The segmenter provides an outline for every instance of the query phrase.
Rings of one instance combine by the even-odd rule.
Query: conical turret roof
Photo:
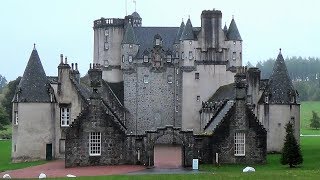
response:
[[[15,97],[15,101],[20,102],[50,102],[49,87],[50,85],[44,70],[40,59],[37,50],[34,48],[32,52],[20,83],[19,83],[17,91],[18,97],[19,98]]]
[[[283,57],[280,50],[280,52],[274,64],[272,75],[270,77],[267,89],[266,90],[269,97],[269,103],[278,104],[287,104],[291,103],[291,97],[289,96],[293,95],[296,96],[296,92],[294,89],[291,78],[289,76],[285,62]]]
[[[242,39],[239,32],[236,24],[234,18],[233,18],[231,22],[226,36],[228,40],[241,41],[242,41]]]
[[[182,21],[179,29],[176,36],[175,40],[175,44],[178,44],[180,41],[181,36],[185,27],[185,25],[183,21]]]
[[[124,37],[122,41],[122,44],[138,44],[138,42],[133,29],[132,25],[129,23],[128,23],[125,28],[125,32]]]
[[[228,29],[226,25],[226,23],[223,29],[223,31],[225,34],[226,35],[228,31]]]
[[[180,40],[193,40],[195,39],[193,29],[190,18],[189,18],[182,33]]]

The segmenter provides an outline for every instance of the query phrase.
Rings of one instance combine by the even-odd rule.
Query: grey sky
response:
[[[56,0],[52,1],[46,0],[2,0],[0,4],[0,19],[1,25],[0,34],[1,46],[0,50],[1,56],[0,74],[6,76],[8,80],[12,80],[19,76],[22,76],[33,47],[33,43],[35,43],[47,75],[57,75],[57,68],[60,53],[68,56],[69,62],[78,62],[81,74],[85,74],[93,57],[93,21],[101,17],[110,17],[123,18],[125,14],[125,0]],[[265,60],[271,57],[276,57],[281,46],[284,56],[315,56],[320,57],[319,43],[320,39],[320,17],[318,13],[320,5],[320,1],[314,0],[269,0],[263,1],[247,0],[150,0],[137,0],[137,11],[143,19],[143,26],[179,26],[182,18],[186,21],[189,15],[194,26],[200,26],[200,19],[201,11],[215,8],[221,10],[223,14],[222,22],[229,25],[233,14],[243,40],[243,54],[244,64],[248,61],[255,63],[260,60]],[[128,15],[134,11],[132,0],[127,0],[128,6]]]

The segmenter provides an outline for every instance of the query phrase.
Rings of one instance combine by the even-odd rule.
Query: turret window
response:
[[[200,77],[199,73],[195,73],[195,78],[196,80],[200,79]]]
[[[92,156],[100,156],[101,154],[101,132],[90,132],[89,139],[89,155]]]
[[[235,62],[236,58],[236,52],[233,52],[232,57],[232,58]]]
[[[245,156],[245,133],[241,132],[237,132],[236,134],[235,132],[234,141],[234,155],[237,156]]]
[[[60,109],[60,113],[61,127],[68,127],[70,123],[70,108],[68,107],[61,107]]]
[[[129,63],[131,63],[133,61],[132,56],[129,56],[128,59]]]

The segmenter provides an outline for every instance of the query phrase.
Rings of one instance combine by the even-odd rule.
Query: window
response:
[[[122,55],[122,60],[123,64],[125,61],[125,57],[126,56]]]
[[[108,60],[104,60],[104,66],[107,67],[109,66],[109,64]]]
[[[145,84],[149,83],[148,76],[149,75],[144,75],[144,76],[143,80]]]
[[[61,106],[60,111],[61,127],[68,127],[70,123],[70,108],[66,107],[62,107]]]
[[[233,41],[233,44],[236,45],[236,41]]]
[[[199,78],[199,73],[195,73],[195,79],[199,79],[200,77]]]
[[[156,46],[161,45],[161,41],[158,37],[155,42],[155,44],[158,45]]]
[[[238,133],[235,133],[234,140],[234,155],[237,156],[245,156],[245,133],[240,132],[236,132]]]
[[[108,36],[109,34],[109,30],[106,29],[105,32],[105,36]]]
[[[265,103],[268,104],[269,97],[267,96],[265,96]]]
[[[134,46],[131,44],[130,43],[129,48],[132,48]]]
[[[176,69],[176,74],[179,74],[179,69]]]
[[[90,132],[89,141],[89,155],[92,156],[100,156],[101,154],[101,132]]]
[[[179,58],[179,52],[177,50],[176,53],[175,57],[178,58]]]
[[[181,59],[184,59],[184,52],[181,52]]]
[[[176,112],[178,112],[178,106],[176,106],[175,109]]]
[[[18,111],[14,111],[14,125],[18,125]]]
[[[190,46],[192,43],[192,41],[189,41]]]
[[[171,55],[167,55],[167,62],[171,63]]]
[[[193,52],[191,51],[189,51],[189,60],[192,60],[193,58]]]
[[[171,84],[173,81],[173,76],[172,75],[168,75],[167,78],[167,82]]]
[[[143,62],[149,62],[148,56],[146,54],[143,58]]]
[[[197,96],[196,99],[198,101],[200,101],[200,96]]]
[[[132,56],[129,56],[128,59],[128,60],[131,64],[132,60]]]
[[[106,41],[104,44],[104,49],[107,50],[109,49],[109,45]]]
[[[233,52],[232,57],[233,60],[236,60],[236,52]]]

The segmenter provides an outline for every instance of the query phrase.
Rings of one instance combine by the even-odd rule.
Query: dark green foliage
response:
[[[0,130],[4,130],[5,128],[4,126],[8,124],[9,124],[8,118],[9,119],[8,115],[4,108],[1,106],[0,107]]]
[[[303,160],[302,154],[301,151],[300,146],[294,136],[294,132],[292,123],[289,122],[286,126],[286,135],[283,149],[282,150],[281,160],[280,160],[282,165],[289,165],[290,167],[291,168],[296,166],[297,165],[302,164]]]
[[[320,118],[316,112],[314,111],[312,111],[312,117],[310,121],[311,121],[310,126],[311,128],[315,128],[316,129],[320,128]]]
[[[12,118],[12,100],[14,96],[16,89],[16,88],[18,85],[21,79],[21,77],[16,78],[18,79],[9,82],[7,86],[8,90],[5,95],[5,97],[2,102],[2,105],[5,109],[7,113],[9,118],[8,117],[8,121],[9,123]]]
[[[7,84],[7,81],[5,77],[0,74],[0,93],[2,93],[3,89]]]

